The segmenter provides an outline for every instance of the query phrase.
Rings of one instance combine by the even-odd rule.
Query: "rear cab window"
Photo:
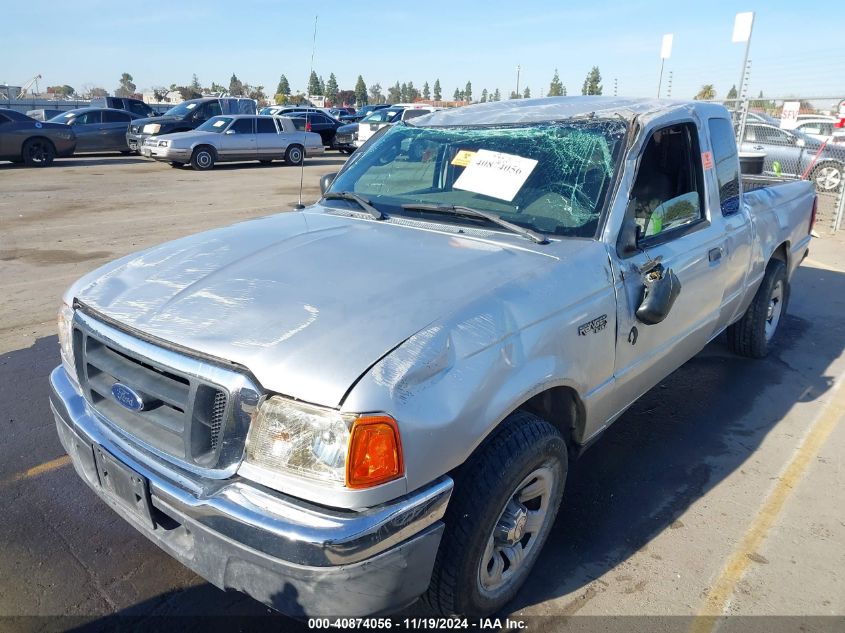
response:
[[[718,185],[720,208],[723,215],[730,215],[737,212],[740,207],[740,170],[737,149],[732,124],[726,119],[714,118],[708,120],[708,125],[713,155],[713,162]]]

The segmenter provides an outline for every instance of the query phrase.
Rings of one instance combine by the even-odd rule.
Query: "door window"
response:
[[[641,234],[645,239],[668,235],[674,230],[693,224],[704,218],[703,178],[696,126],[692,124],[680,124],[656,130],[649,140],[641,156],[636,178],[631,191],[629,210],[640,228]]]
[[[708,123],[713,153],[713,158],[719,190],[720,207],[723,215],[729,215],[739,210],[740,178],[740,172],[734,132],[731,123],[726,119],[710,119]]]
[[[101,122],[101,111],[90,111],[81,114],[77,116],[74,122],[74,125],[96,124]]]
[[[276,134],[277,132],[275,124],[273,120],[269,118],[257,118],[257,132],[260,134],[266,133],[269,134]]]
[[[229,129],[237,134],[254,134],[253,122],[253,118],[247,118],[245,119],[239,119],[234,122]]]
[[[109,111],[105,111],[103,114],[103,121],[106,123],[128,123],[131,118],[129,114],[125,112]]]

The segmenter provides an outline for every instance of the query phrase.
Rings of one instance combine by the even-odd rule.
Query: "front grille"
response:
[[[336,137],[336,142],[341,143],[351,143],[353,140],[353,135],[351,134],[337,134]]]
[[[122,434],[177,461],[205,469],[223,468],[240,459],[250,412],[258,399],[257,391],[243,375],[142,341],[78,312],[74,324],[74,352],[77,376],[89,404],[111,425]],[[139,411],[120,402],[113,390],[116,382],[130,389],[144,403]]]

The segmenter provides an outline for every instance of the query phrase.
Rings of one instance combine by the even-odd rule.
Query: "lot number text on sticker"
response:
[[[481,149],[480,148],[454,184],[454,188],[473,192],[511,202],[537,165],[538,161],[520,156]]]

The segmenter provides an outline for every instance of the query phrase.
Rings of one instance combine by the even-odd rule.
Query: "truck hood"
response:
[[[358,219],[317,211],[279,214],[184,238],[126,257],[89,274],[68,291],[78,300],[111,319],[158,339],[245,366],[266,389],[325,406],[339,406],[351,385],[379,359],[416,332],[472,300],[516,278],[537,275],[557,261],[539,246],[508,237],[497,242],[392,223]]]

